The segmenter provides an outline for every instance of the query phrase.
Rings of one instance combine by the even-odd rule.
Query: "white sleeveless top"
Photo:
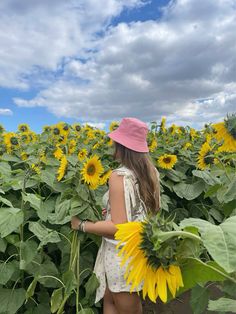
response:
[[[104,295],[106,287],[106,276],[108,281],[110,290],[115,291],[112,286],[113,286],[113,280],[117,292],[122,291],[130,291],[121,273],[125,271],[119,267],[119,259],[116,254],[115,247],[118,243],[118,241],[104,237],[103,236],[101,245],[98,252],[94,268],[94,272],[99,280],[100,284],[96,292],[96,296],[95,303],[97,303]],[[146,207],[144,203],[141,199],[139,190],[138,183],[134,174],[133,171],[124,166],[122,166],[112,171],[124,177],[123,181],[124,185],[124,190],[126,213],[128,222],[133,221],[143,221],[146,216]],[[105,220],[111,220],[110,208],[109,199],[109,190],[103,195],[103,206],[106,207],[107,212]],[[117,279],[114,278],[114,273],[120,273],[119,284],[120,282],[120,287],[117,286]],[[110,267],[106,266],[107,262],[105,259],[105,255],[110,256],[111,262]],[[159,172],[156,170],[158,179],[159,181]],[[111,250],[114,253],[111,256]]]

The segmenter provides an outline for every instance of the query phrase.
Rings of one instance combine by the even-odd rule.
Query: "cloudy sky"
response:
[[[155,120],[159,122],[162,116],[166,116],[168,124],[189,125],[200,129],[206,123],[220,121],[229,113],[236,112],[236,0],[234,0],[113,0],[5,0],[0,2],[0,123],[9,131],[15,131],[19,123],[27,122],[35,132],[41,132],[43,125],[64,121],[69,123],[80,122],[89,122],[100,127],[106,127],[109,122],[127,116],[137,117],[147,122]]]

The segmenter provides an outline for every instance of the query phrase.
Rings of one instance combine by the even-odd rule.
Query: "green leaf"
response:
[[[35,194],[29,193],[23,193],[22,191],[21,195],[22,193],[22,199],[26,202],[28,201],[35,210],[39,210],[40,208],[41,201],[40,197]]]
[[[211,171],[207,170],[201,171],[203,170],[193,170],[192,172],[193,176],[199,177],[200,178],[206,183],[211,186],[215,186],[217,184],[221,184],[221,182],[216,176],[211,173]]]
[[[12,290],[13,289],[8,289],[0,288],[0,305],[1,303],[0,310],[0,314],[13,314],[17,313],[17,312],[23,304],[25,300],[25,290],[21,288]]]
[[[74,272],[72,270],[68,270],[67,272],[62,275],[62,278],[65,285],[65,295],[69,296],[73,290],[74,289],[77,287],[77,282]]]
[[[11,155],[7,154],[9,153],[4,153],[1,157],[2,160],[6,161],[10,161],[17,162],[22,161],[21,159],[15,156]]]
[[[236,300],[231,299],[227,298],[221,298],[217,300],[211,300],[209,301],[208,310],[210,311],[227,312],[236,313]]]
[[[204,195],[204,199],[215,194],[216,194],[216,193],[221,186],[220,184],[217,184],[213,186],[210,186],[208,190],[206,191]]]
[[[86,283],[85,286],[86,294],[85,298],[89,300],[94,294],[99,285],[99,282],[95,274],[96,273],[92,273],[92,274],[89,279]]]
[[[43,169],[40,174],[40,178],[42,182],[44,182],[51,187],[53,187],[54,182],[55,178],[55,172],[53,168],[54,167],[46,167],[44,171]]]
[[[183,220],[180,225],[181,227],[190,226],[194,226],[198,228],[201,234],[204,245],[214,260],[229,273],[236,271],[236,216],[233,216],[224,221],[223,223],[217,226],[210,223],[201,219],[196,219],[192,218]]]
[[[38,222],[30,222],[29,225],[29,229],[32,233],[36,235],[37,237],[41,242],[39,247],[40,247],[50,242],[52,243],[56,243],[61,241],[59,234],[58,235],[57,231],[46,228],[46,227]]]
[[[70,200],[64,200],[64,201],[58,204],[56,204],[55,210],[57,223],[59,223],[64,220],[67,215],[69,214],[70,204]]]
[[[236,199],[236,179],[234,179],[229,185],[226,192],[224,196],[224,202],[226,203]]]
[[[181,260],[181,270],[183,279],[184,287],[180,288],[178,292],[178,295],[191,288],[199,284],[204,284],[208,282],[209,281],[223,281],[227,278],[227,274],[225,274],[225,271],[214,262],[211,262],[205,263],[198,259],[194,258],[191,258],[193,257]]]
[[[7,199],[0,196],[0,202],[1,202],[10,207],[13,207],[12,203],[8,200]]]
[[[180,183],[173,186],[173,189],[176,194],[181,198],[184,198],[188,200],[192,200],[196,198],[202,193],[204,189],[204,184],[200,181],[198,181],[192,184],[187,184],[183,182]]]
[[[5,239],[2,239],[0,236],[0,252],[4,253],[6,249],[7,245],[7,243]]]
[[[54,313],[58,310],[60,306],[63,299],[63,292],[62,294],[63,287],[60,288],[55,290],[54,290],[52,294],[50,302],[51,306],[51,312]]]
[[[1,161],[0,164],[0,174],[5,176],[10,177],[11,175],[11,168],[8,162]],[[3,157],[4,156],[0,157],[3,158]]]
[[[89,308],[84,308],[77,313],[79,314],[94,314],[93,310]]]
[[[28,299],[34,295],[35,290],[37,283],[37,277],[35,277],[32,281],[30,285],[28,287],[26,293],[26,299],[28,302]]]
[[[236,293],[236,282],[233,282],[229,280],[226,280],[221,287],[221,290],[226,294],[228,294],[228,296],[233,297],[235,298],[236,294],[235,291]]]
[[[38,281],[43,285],[46,287],[53,288],[58,288],[62,286],[62,285],[58,280],[58,270],[56,266],[53,262],[49,261],[46,261],[38,266],[38,269],[31,269],[33,270],[33,274],[37,276],[38,276]],[[30,272],[31,274],[32,272],[32,271]]]
[[[5,285],[11,278],[16,269],[16,267],[14,263],[10,262],[6,263],[0,263],[0,283],[1,285]]]
[[[209,298],[209,294],[208,290],[204,287],[198,285],[193,288],[192,287],[191,293],[190,304],[193,311],[193,314],[200,314],[205,313],[205,311],[207,307]]]
[[[21,269],[25,269],[26,265],[30,263],[33,260],[37,253],[37,247],[38,247],[36,242],[32,240],[28,240],[27,242],[20,242],[21,253],[20,268]]]
[[[5,191],[0,188],[0,193],[5,194]]]
[[[223,205],[223,210],[226,217],[230,216],[234,209],[235,210],[236,208],[236,199],[233,200]]]
[[[185,174],[182,172],[172,169],[170,169],[166,174],[166,176],[170,179],[175,182],[180,182],[187,178]]]
[[[2,238],[6,237],[6,236],[14,231],[23,223],[24,219],[24,215],[22,210],[18,208],[6,208],[2,207],[0,211],[0,233]]]

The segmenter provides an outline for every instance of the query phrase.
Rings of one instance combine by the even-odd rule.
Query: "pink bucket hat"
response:
[[[140,120],[135,118],[128,118],[128,117],[122,119],[120,124],[119,127],[115,130],[108,134],[109,137],[116,142],[121,144],[126,147],[137,152],[149,152],[149,151],[146,139],[148,131],[148,128],[146,124]]]

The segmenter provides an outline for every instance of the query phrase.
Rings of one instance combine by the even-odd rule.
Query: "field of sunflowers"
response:
[[[55,125],[44,126],[41,134],[34,133],[27,124],[20,124],[16,132],[8,132],[0,124],[0,314],[21,314],[78,313],[83,314],[102,313],[102,303],[94,304],[96,289],[99,283],[93,272],[94,261],[101,241],[100,237],[71,230],[70,225],[71,217],[77,215],[82,219],[94,221],[102,219],[102,197],[108,187],[107,183],[112,169],[119,165],[113,159],[113,146],[105,131],[86,125],[76,124],[72,125],[62,122]],[[150,123],[148,141],[151,157],[160,174],[161,184],[161,212],[155,217],[148,217],[146,223],[130,223],[119,225],[116,237],[124,246],[119,252],[124,262],[130,257],[129,270],[126,277],[128,283],[132,283],[132,290],[143,281],[144,285],[142,297],[150,299],[154,304],[158,298],[165,303],[180,295],[190,289],[192,313],[196,314],[216,312],[221,313],[236,313],[236,134],[236,114],[230,114],[222,122],[206,124],[200,132],[192,128],[173,125],[167,128],[165,117],[159,122]],[[222,295],[216,300],[211,299],[209,288],[212,284],[216,285]],[[118,122],[112,122],[109,130],[113,130],[118,126]]]

